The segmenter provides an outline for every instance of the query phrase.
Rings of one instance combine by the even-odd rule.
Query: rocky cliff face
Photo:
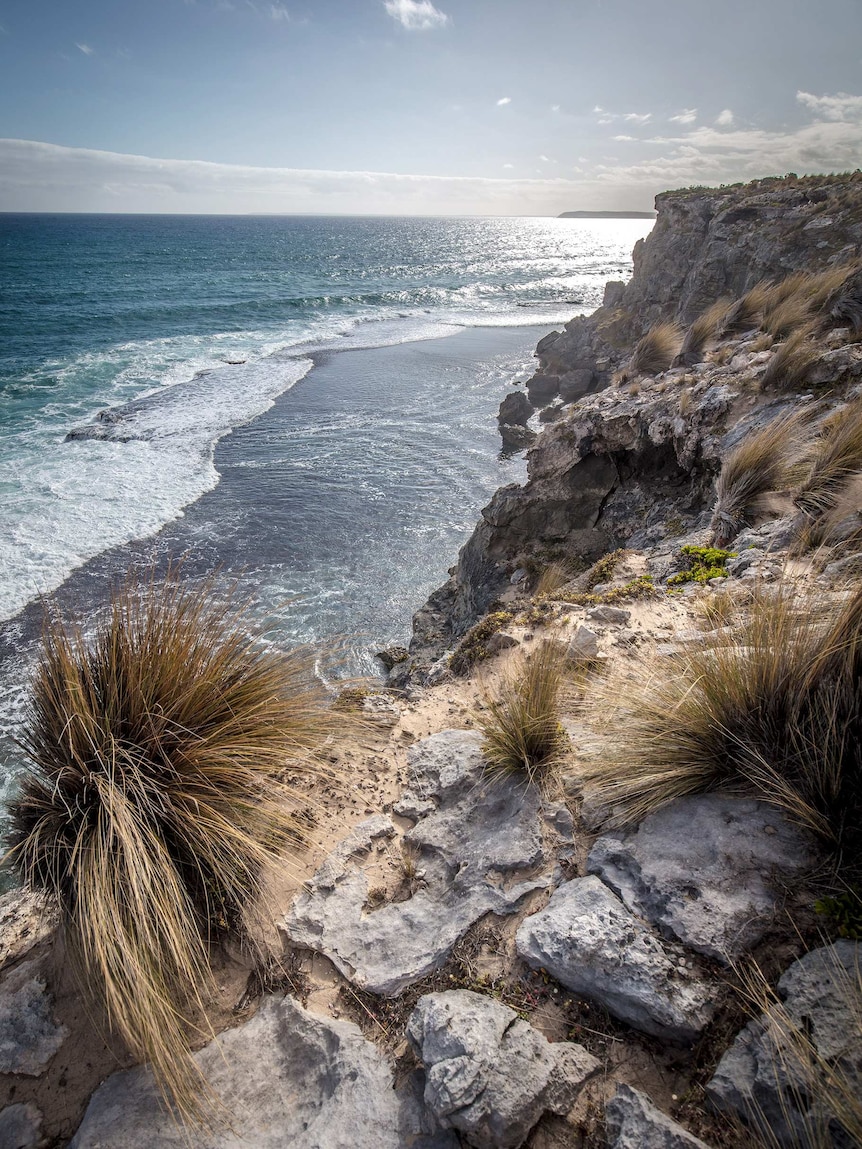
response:
[[[546,427],[528,456],[529,482],[503,488],[494,495],[447,581],[415,616],[411,658],[395,675],[396,684],[425,671],[514,584],[555,558],[582,568],[614,548],[655,546],[674,523],[677,535],[709,524],[715,477],[728,450],[743,434],[799,400],[799,385],[793,395],[767,381],[770,362],[779,354],[786,331],[771,337],[754,318],[748,329],[705,341],[699,363],[649,375],[618,372],[630,359],[635,341],[657,321],[689,322],[722,296],[733,300],[765,278],[778,283],[797,270],[815,271],[854,264],[862,252],[862,173],[850,176],[758,181],[744,187],[666,193],[657,197],[658,218],[652,234],[636,246],[634,274],[628,285],[608,284],[604,305],[590,317],[573,319],[562,333],[550,333],[537,346],[539,369],[527,387],[534,407],[557,402],[560,417]],[[857,379],[862,369],[862,351],[824,325],[810,336],[810,379],[821,389]]]

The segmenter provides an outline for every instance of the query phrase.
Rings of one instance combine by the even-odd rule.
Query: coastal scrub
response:
[[[11,858],[29,887],[47,892],[59,904],[69,951],[80,978],[137,1058],[149,1060],[162,1094],[180,1118],[203,1118],[202,1078],[187,1049],[191,1033],[209,1035],[203,1007],[212,982],[208,946],[231,933],[249,942],[251,919],[265,864],[302,833],[292,814],[291,780],[310,769],[309,752],[325,732],[325,715],[320,695],[308,679],[304,659],[261,646],[244,630],[242,612],[217,596],[212,583],[190,588],[171,572],[165,580],[125,581],[92,635],[49,615],[23,743],[32,765],[11,808]]]

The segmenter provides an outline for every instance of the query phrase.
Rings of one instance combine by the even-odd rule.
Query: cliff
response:
[[[726,452],[746,432],[797,401],[807,379],[794,388],[761,387],[761,381],[791,331],[765,329],[762,314],[706,339],[677,366],[650,374],[630,369],[637,340],[658,322],[690,323],[722,298],[728,307],[761,282],[790,283],[789,275],[854,267],[862,249],[862,175],[773,179],[728,188],[675,191],[657,196],[657,223],[648,238],[636,244],[631,282],[607,284],[604,305],[589,317],[579,317],[542,339],[537,347],[538,371],[527,383],[527,396],[548,423],[528,456],[528,483],[497,491],[445,583],[415,616],[410,661],[395,669],[394,685],[422,675],[499,599],[555,559],[583,568],[615,548],[652,546],[665,537],[669,520],[689,530],[708,525],[715,480]],[[817,358],[816,388],[842,387],[860,377],[860,348],[833,334],[844,319],[826,320],[806,337],[809,357]],[[810,322],[802,302],[799,326]]]

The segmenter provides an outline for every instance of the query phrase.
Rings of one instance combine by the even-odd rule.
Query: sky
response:
[[[862,165],[862,0],[467,0],[0,0],[0,211],[65,211],[554,215],[567,210],[649,210],[657,192],[683,185],[729,183],[774,174],[852,170]]]

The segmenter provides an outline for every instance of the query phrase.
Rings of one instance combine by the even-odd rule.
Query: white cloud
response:
[[[817,96],[801,90],[796,93],[797,101],[810,110],[819,118],[830,121],[846,121],[858,118],[862,115],[862,96],[851,95],[844,93],[839,93],[832,95]]]
[[[771,131],[756,129],[719,130],[715,127],[701,127],[684,136],[651,138],[645,142],[663,149],[660,155],[628,165],[600,165],[596,170],[598,179],[608,185],[641,184],[657,189],[733,182],[794,171],[801,173],[831,172],[855,169],[862,154],[862,97],[842,95],[834,97],[811,97],[801,101],[821,117],[792,131]],[[841,116],[836,115],[836,100],[840,106]],[[726,128],[732,121],[732,117],[721,125]]]
[[[629,135],[616,135],[610,138],[615,141],[622,142],[634,142],[637,138]]]
[[[425,31],[442,27],[449,23],[450,17],[439,10],[428,0],[384,0],[384,6],[388,14],[401,23],[403,27],[411,31]]]
[[[95,50],[90,46],[84,43],[77,43],[76,41],[76,46],[81,52],[87,56],[93,55]]]
[[[504,169],[508,169],[510,170],[514,168],[514,165],[510,163],[505,163],[502,165]]]
[[[269,13],[272,20],[276,22],[291,22],[291,17],[289,11],[280,4],[271,4],[270,6]]]
[[[670,122],[685,124],[689,124],[695,122],[698,112],[697,108],[685,108],[682,112],[670,117]]]
[[[506,96],[497,100],[496,103],[497,107],[507,105],[511,103],[511,97]]]
[[[551,111],[554,112],[559,112],[561,107],[559,104],[556,104],[551,106]]]
[[[730,127],[734,122],[734,114],[730,108],[723,110],[715,120],[716,125],[723,127]]]
[[[650,189],[619,193],[592,179],[422,176],[375,172],[266,168],[182,160],[171,160],[68,147],[33,141],[0,139],[0,211],[59,211],[155,213],[333,214],[418,215],[556,215],[574,205],[603,201],[609,208],[649,208],[653,196]]]
[[[652,113],[641,114],[632,112],[623,114],[622,118],[627,121],[643,124],[649,122],[652,118]]]
[[[611,112],[598,105],[593,107],[593,112],[599,116],[598,123],[602,125],[610,124],[618,120],[640,124],[647,124],[652,118],[652,113],[638,113],[634,112],[622,113],[617,113]]]

